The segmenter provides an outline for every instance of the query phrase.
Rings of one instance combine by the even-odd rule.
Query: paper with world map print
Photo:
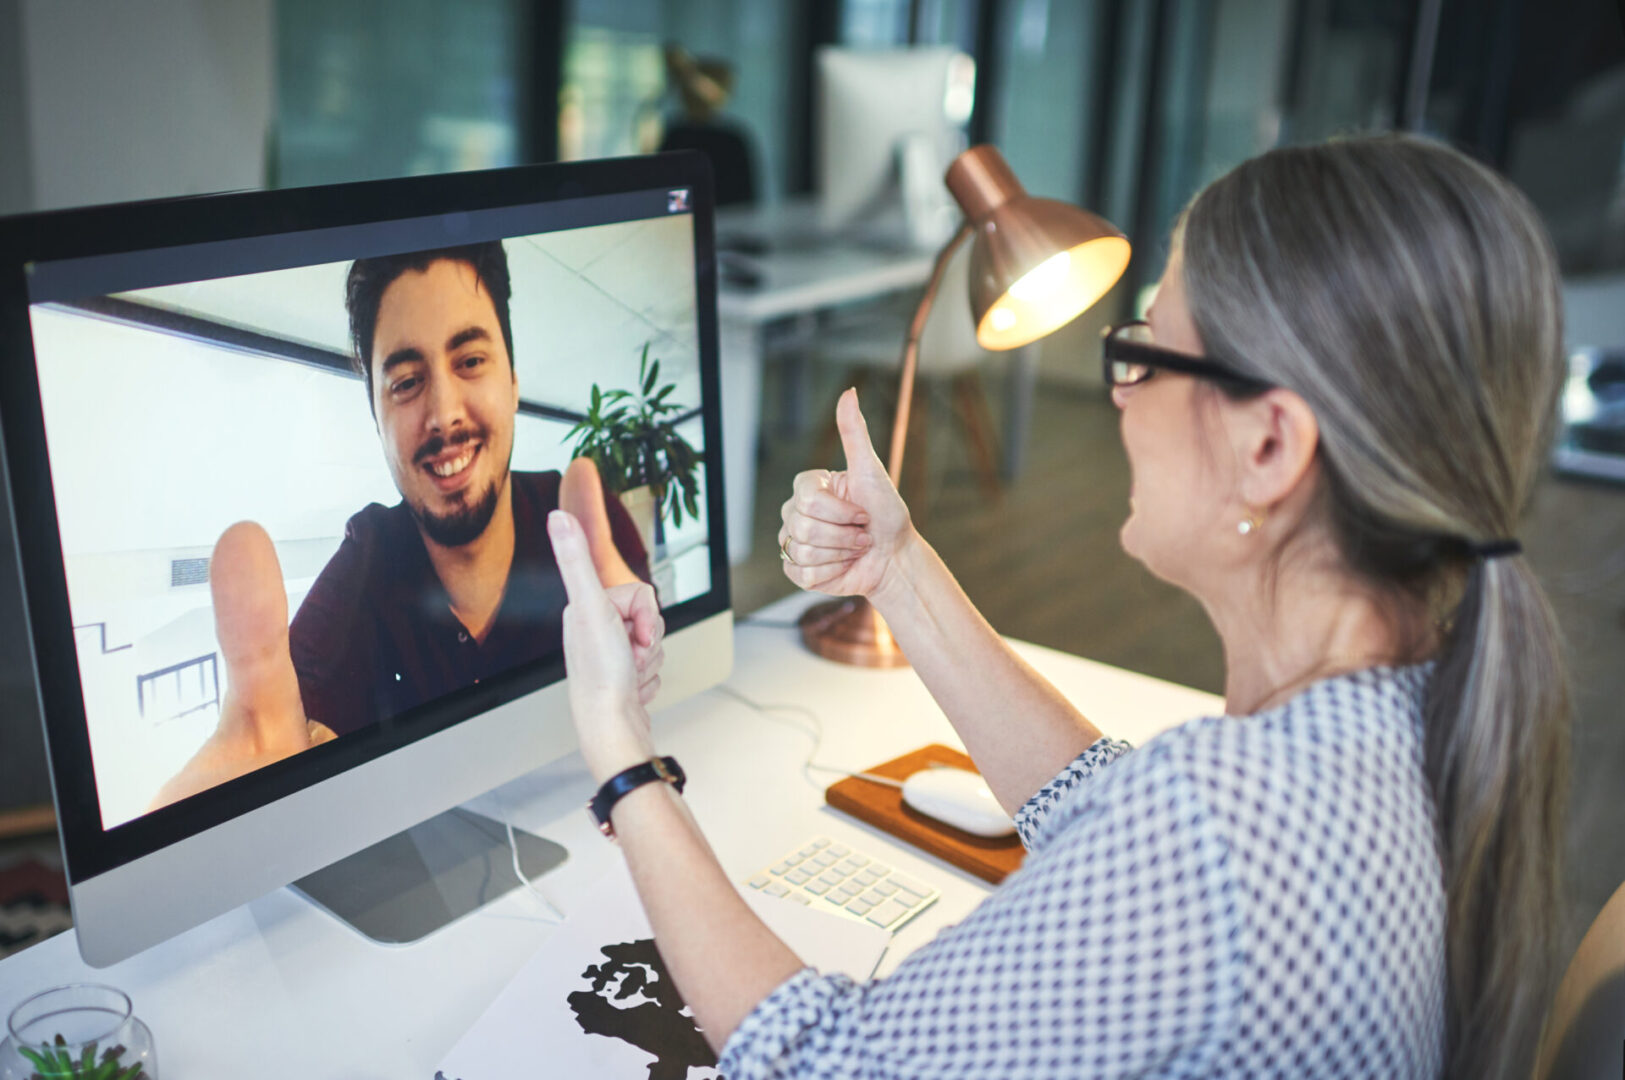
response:
[[[667,973],[624,863],[616,865],[585,899],[573,905],[569,919],[553,933],[443,1061],[434,1080],[519,1080],[546,1077],[634,1078],[638,1080],[710,1080],[717,1077],[716,1059]],[[891,937],[885,931],[746,890],[744,894],[751,906],[804,962],[824,972],[842,972],[862,981],[872,975]]]

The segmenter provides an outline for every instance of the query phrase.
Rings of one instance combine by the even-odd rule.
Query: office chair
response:
[[[1619,1076],[1625,1051],[1625,884],[1611,896],[1585,935],[1560,984],[1545,1029],[1535,1072],[1535,1080],[1583,1080]]]

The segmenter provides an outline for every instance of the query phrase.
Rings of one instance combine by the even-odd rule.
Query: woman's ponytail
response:
[[[1542,1019],[1558,973],[1570,700],[1558,629],[1542,587],[1521,556],[1476,560],[1436,664],[1426,703],[1426,770],[1436,796],[1448,910],[1446,952],[1450,1032],[1448,1078],[1528,1077]]]

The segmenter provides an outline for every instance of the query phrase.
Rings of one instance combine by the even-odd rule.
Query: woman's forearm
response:
[[[678,793],[665,783],[651,783],[634,790],[616,803],[611,817],[665,966],[712,1048],[718,1052],[736,1027],[764,997],[805,965],[759,918],[734,888]]]
[[[1000,803],[1012,814],[1046,782],[1102,735],[1046,679],[1020,658],[981,616],[935,551],[918,535],[898,553],[894,571],[871,598],[911,663],[960,736]]]

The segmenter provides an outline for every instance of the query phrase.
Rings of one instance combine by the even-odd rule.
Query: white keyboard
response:
[[[745,884],[770,896],[776,896],[894,932],[941,897],[940,891],[897,872],[884,862],[822,837],[812,840],[750,878]]]

